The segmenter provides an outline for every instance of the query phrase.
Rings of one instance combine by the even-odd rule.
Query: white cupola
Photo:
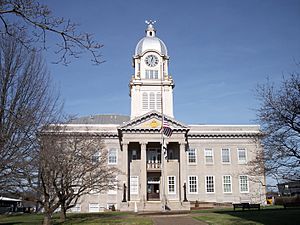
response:
[[[155,21],[150,20],[146,21],[147,25],[146,34],[138,43],[135,49],[135,53],[133,59],[134,74],[130,82],[131,110],[131,119],[144,114],[150,111],[155,110],[163,113],[173,118],[173,93],[174,83],[172,78],[168,72],[168,64],[169,58],[167,48],[163,41],[156,36],[156,31],[154,27]]]

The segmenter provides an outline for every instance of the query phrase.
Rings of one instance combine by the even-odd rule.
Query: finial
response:
[[[153,26],[156,21],[154,20],[146,20],[145,22],[148,26],[146,30],[146,36],[149,37],[155,37],[155,32],[156,32]]]

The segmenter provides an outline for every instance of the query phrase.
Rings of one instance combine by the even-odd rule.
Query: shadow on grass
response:
[[[300,208],[290,208],[288,209],[278,208],[276,209],[271,209],[253,210],[249,210],[227,211],[224,210],[220,211],[215,211],[216,214],[229,215],[233,217],[238,219],[239,218],[243,221],[250,221],[256,223],[260,223],[266,225],[299,225],[300,223]]]
[[[66,222],[59,222],[59,218],[57,218],[56,217],[54,225],[67,224],[74,224],[72,223],[79,224],[83,224],[86,222],[90,222],[88,223],[95,221],[95,222],[100,220],[103,221],[108,221],[112,220],[119,219],[125,216],[128,216],[128,214],[123,212],[106,212],[104,213],[91,213],[67,214],[67,217]]]
[[[95,223],[99,223],[99,221],[109,221],[123,218],[129,215],[128,213],[120,212],[106,212],[104,213],[80,213],[76,214],[68,213],[67,216],[66,222],[63,222],[65,223],[59,221],[59,214],[54,214],[53,217],[53,223],[54,225],[71,224],[82,224],[87,223],[93,221],[95,221]],[[24,225],[39,225],[42,223],[43,219],[43,215],[41,214],[16,214],[14,215],[0,215],[0,225],[17,225],[15,224]]]

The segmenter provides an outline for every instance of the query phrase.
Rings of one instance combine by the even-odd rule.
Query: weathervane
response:
[[[156,21],[154,20],[146,20],[145,23],[152,26],[152,24],[153,26],[155,22],[156,24]]]

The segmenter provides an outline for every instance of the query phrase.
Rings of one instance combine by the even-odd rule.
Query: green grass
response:
[[[78,224],[89,225],[144,225],[153,225],[151,219],[143,217],[128,213],[118,212],[110,212],[106,213],[95,213],[83,214],[85,213],[79,214],[67,214],[67,221],[63,223],[59,223],[59,215],[55,214],[53,218],[54,225],[74,225]],[[11,225],[15,224],[24,225],[39,225],[42,223],[43,217],[42,215],[34,215],[36,214],[27,215],[0,215],[0,225]]]
[[[291,208],[286,210],[281,207],[267,207],[260,210],[246,210],[244,211],[240,210],[234,211],[230,208],[224,209],[217,209],[195,210],[189,215],[194,218],[205,222],[211,225],[285,225],[300,225],[300,208]],[[97,213],[67,214],[67,221],[63,223],[59,223],[59,215],[55,214],[53,218],[54,225],[104,225],[153,225],[152,220],[146,216],[139,216],[132,213],[118,212],[107,212],[105,213]],[[43,215],[37,215],[33,214],[29,215],[0,215],[0,225],[12,225],[16,224],[23,225],[40,225],[43,219]]]
[[[259,210],[261,211],[255,210],[249,210],[241,211],[243,210],[234,211],[231,209],[206,210],[202,210],[194,211],[192,216],[196,219],[203,221],[211,225],[272,225],[300,225],[300,209],[298,208],[283,209],[282,207],[270,207]]]

